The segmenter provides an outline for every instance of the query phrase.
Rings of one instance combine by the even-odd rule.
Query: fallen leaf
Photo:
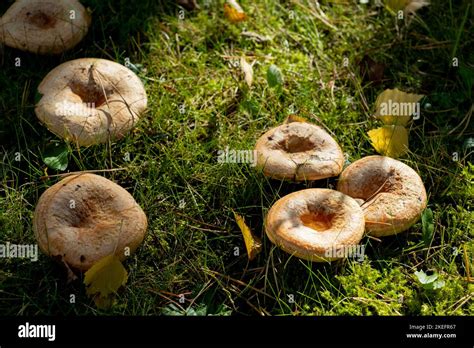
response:
[[[403,10],[405,14],[409,13],[413,14],[419,9],[430,4],[431,3],[427,0],[387,0],[386,2],[386,6],[390,9],[397,12],[398,11]]]
[[[290,114],[285,121],[285,123],[300,122],[307,122],[309,121],[305,118],[294,114]]]
[[[396,158],[400,157],[407,153],[408,149],[408,132],[405,128],[401,126],[390,125],[386,125],[379,128],[368,131],[368,134],[373,146],[377,152],[385,156]]]
[[[275,65],[273,64],[268,68],[267,73],[267,81],[270,87],[281,87],[283,83],[283,76],[281,70]]]
[[[98,307],[102,308],[110,306],[112,304],[113,296],[121,286],[125,285],[128,278],[128,274],[118,257],[113,254],[103,258],[93,265],[85,274],[84,283],[86,286],[86,293],[91,297],[93,297],[94,301]]]
[[[385,3],[388,8],[394,11],[396,11],[403,10],[409,1],[410,0],[387,0],[386,3]]]
[[[235,23],[241,22],[245,20],[247,18],[245,13],[241,6],[240,6],[236,0],[227,0],[224,4],[224,14],[225,16],[230,22]]]
[[[243,217],[234,212],[234,217],[242,233],[247,251],[248,256],[249,260],[252,260],[261,252],[262,244],[259,238],[253,235],[249,227],[247,226]]]
[[[251,87],[253,80],[253,69],[252,64],[250,64],[246,61],[244,57],[241,57],[240,60],[240,67],[242,71],[244,74],[244,78],[249,88],[250,87]]]
[[[406,93],[395,88],[396,89],[388,89],[383,91],[377,98],[375,104],[376,111],[375,112],[375,117],[380,118],[385,125],[395,125],[406,126],[409,122],[414,114],[420,112],[421,107],[419,101],[425,96],[416,94]]]

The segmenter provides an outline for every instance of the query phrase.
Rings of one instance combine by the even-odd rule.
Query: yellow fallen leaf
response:
[[[242,71],[244,74],[244,78],[249,88],[250,87],[251,87],[253,80],[253,69],[252,64],[250,64],[246,61],[244,57],[241,57],[240,60],[240,67]]]
[[[285,123],[300,122],[307,122],[309,121],[305,118],[294,114],[290,114],[285,121]]]
[[[375,117],[380,118],[385,125],[395,125],[406,126],[411,119],[413,114],[419,115],[421,108],[419,102],[425,95],[406,93],[397,89],[387,89],[380,94],[377,98],[375,104],[376,109],[375,113]]]
[[[113,254],[103,258],[93,265],[85,274],[84,283],[86,286],[86,294],[93,298],[97,306],[102,308],[108,306],[112,303],[113,296],[120,287],[126,284],[128,276],[128,274],[118,257]]]
[[[261,252],[262,244],[259,238],[253,235],[250,229],[246,224],[244,218],[234,212],[234,217],[243,235],[246,248],[249,260],[253,260],[257,254]]]
[[[246,20],[246,14],[236,0],[227,0],[224,4],[224,14],[227,19],[231,22],[233,23],[237,23]]]
[[[387,7],[394,11],[396,11],[403,10],[409,1],[410,0],[387,0],[385,4],[386,4]]]
[[[414,13],[419,9],[424,6],[426,6],[430,4],[431,3],[427,0],[387,0],[386,2],[386,6],[390,9],[394,11],[398,11],[402,10],[406,13]]]
[[[400,157],[407,153],[408,149],[408,133],[406,129],[402,126],[390,125],[385,125],[385,126],[375,129],[369,131],[368,134],[373,146],[377,152],[385,156],[396,158]]]

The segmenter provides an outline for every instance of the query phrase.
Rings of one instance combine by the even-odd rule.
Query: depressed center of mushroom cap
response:
[[[398,192],[402,190],[403,187],[402,178],[396,169],[392,168],[387,172],[381,169],[373,170],[367,173],[366,181],[364,187],[359,190],[357,197],[366,200],[373,199],[377,194],[384,193]]]
[[[338,197],[338,199],[331,198],[326,198],[318,199],[318,197],[314,197],[314,198],[302,203],[302,205],[297,205],[294,203],[287,208],[291,210],[291,215],[298,220],[304,226],[309,228],[315,232],[323,232],[332,228],[340,222],[341,218],[344,218],[344,214],[342,211],[342,207],[345,203],[343,197]]]
[[[279,141],[277,144],[279,148],[288,153],[297,153],[306,152],[315,149],[315,144],[310,138],[306,137],[299,136],[294,134],[290,134],[290,135]]]
[[[329,214],[318,212],[309,212],[301,215],[300,219],[303,225],[316,231],[317,232],[322,232],[331,228],[333,223],[333,221],[335,214]]]
[[[78,79],[73,79],[68,85],[72,92],[81,98],[82,102],[92,105],[97,108],[106,103],[108,98],[113,92],[111,88],[100,84],[95,80],[94,76],[94,70],[93,66],[90,66],[89,71],[89,77],[87,83],[85,83]]]
[[[26,21],[37,27],[41,29],[49,29],[54,27],[57,21],[57,19],[52,15],[41,10],[36,10],[32,11],[27,11],[26,14]]]
[[[86,231],[92,231],[93,234],[95,230],[107,229],[115,226],[118,224],[110,221],[110,216],[119,213],[118,211],[114,211],[110,209],[110,205],[106,203],[114,199],[113,195],[103,195],[91,194],[91,192],[87,192],[81,199],[77,201],[73,209],[68,209],[64,210],[61,217],[65,224],[72,227],[84,229]],[[76,191],[80,190],[81,186],[77,184]]]

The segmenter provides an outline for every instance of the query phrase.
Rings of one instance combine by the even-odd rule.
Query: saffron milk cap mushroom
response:
[[[147,225],[146,215],[134,199],[124,188],[101,176],[87,173],[70,175],[46,190],[39,199],[34,213],[33,226],[36,239],[41,250],[46,254],[54,258],[64,261],[70,268],[85,271],[102,258],[109,255],[114,254],[121,260],[135,251],[142,242],[146,233]]]
[[[337,187],[339,191],[356,199],[362,204],[366,222],[366,230],[368,234],[378,237],[392,235],[406,230],[418,220],[427,204],[426,190],[420,177],[411,167],[399,161],[389,157],[375,155],[362,158],[349,165],[342,173],[339,179]]]
[[[322,179],[338,175],[342,170],[344,161],[344,156],[341,149],[335,140],[324,130],[320,127],[310,123],[304,122],[289,122],[274,128],[268,131],[259,138],[256,144],[255,149],[257,153],[257,167],[262,170],[264,175],[276,179],[291,180],[295,181],[316,180]]]
[[[17,0],[13,4],[0,19],[0,41],[10,47],[39,54],[58,54],[71,48],[78,44],[87,33],[91,22],[91,19],[86,9],[76,0]]]
[[[358,203],[350,197],[338,191],[327,189],[314,188],[294,192],[285,196],[277,201],[268,212],[265,223],[265,231],[270,240],[285,251],[300,258],[317,262],[330,261],[344,257],[344,249],[351,249],[359,243],[364,233],[364,214]]]
[[[74,142],[82,146],[86,146],[106,142],[109,138],[118,139],[124,136],[136,123],[147,106],[147,96],[141,80],[129,69],[122,65],[108,60],[92,58],[82,58],[63,63],[48,73],[39,86],[38,91],[42,96],[35,108],[36,115],[46,126],[50,131],[63,138]]]

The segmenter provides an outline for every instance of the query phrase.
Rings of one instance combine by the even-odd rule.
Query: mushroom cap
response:
[[[85,271],[102,258],[113,253],[122,260],[127,256],[126,250],[133,253],[144,239],[147,227],[147,220],[146,215],[130,194],[120,186],[101,176],[88,173],[68,176],[45,191],[40,198],[36,207],[33,220],[33,227],[36,239],[41,250],[51,257],[60,259],[74,269]]]
[[[17,0],[5,13],[0,20],[0,42],[4,42],[8,46],[25,51],[40,54],[58,54],[73,47],[80,42],[87,33],[91,20],[87,11],[78,0]]]
[[[277,179],[298,181],[313,180],[317,180],[338,175],[342,171],[344,160],[344,156],[337,142],[325,131],[321,127],[305,122],[290,122],[276,127],[266,132],[258,139],[255,149],[257,152],[257,167],[263,170],[264,175]]]
[[[83,146],[106,142],[109,138],[118,139],[124,136],[135,124],[147,106],[147,96],[141,80],[129,69],[122,65],[108,60],[92,58],[82,58],[63,63],[48,73],[37,89],[42,96],[35,108],[36,115],[52,132],[61,137]]]
[[[364,200],[362,206],[365,216],[367,233],[378,237],[392,235],[406,230],[418,220],[427,204],[426,190],[420,177],[411,167],[399,161],[389,157],[375,155],[366,157],[356,161],[347,167],[340,176],[337,187],[338,190],[354,198]]]
[[[265,223],[265,231],[270,240],[285,251],[300,258],[318,262],[329,261],[341,258],[338,254],[343,248],[354,246],[359,243],[364,233],[364,215],[362,210],[354,199],[335,190],[314,188],[296,191],[280,199],[272,206],[267,215]]]

